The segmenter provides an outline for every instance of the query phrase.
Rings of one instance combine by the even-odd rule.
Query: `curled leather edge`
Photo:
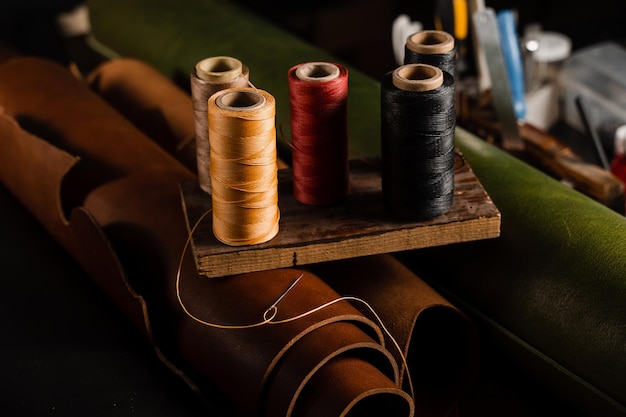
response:
[[[264,400],[269,393],[281,395],[288,391],[272,384],[274,375],[295,363],[316,371],[316,353],[311,351],[328,341],[329,331],[335,337],[340,338],[339,329],[359,338],[367,337],[370,343],[378,345],[380,350],[385,350],[380,342],[384,339],[377,325],[363,315],[346,301],[341,302],[295,321],[276,325],[258,334],[250,333],[240,341],[236,350],[227,354],[218,355],[221,359],[216,363],[214,354],[208,354],[207,346],[219,352],[221,343],[214,343],[233,330],[227,330],[202,327],[197,323],[187,322],[179,331],[179,339],[188,341],[193,339],[196,343],[180,343],[182,356],[196,365],[196,369],[205,374],[211,373],[212,377],[211,384],[222,383],[226,397],[232,398],[243,389],[248,393],[245,399],[241,397],[236,406],[241,415],[261,414],[264,407]],[[311,273],[292,289],[289,296],[284,298],[279,306],[285,318],[295,316],[310,309],[311,305],[318,305],[337,299],[338,295],[324,284],[321,288],[326,288],[321,295],[316,293],[315,289],[320,289],[321,280]],[[255,285],[267,286],[267,273],[251,273],[227,279],[242,280],[247,288],[253,284],[250,280],[256,280]],[[235,359],[244,364],[248,356],[255,357],[253,366],[247,368],[240,365],[235,373],[228,364]],[[384,373],[399,390],[396,364],[383,366],[392,370]],[[292,281],[293,269],[287,269],[273,272],[284,275],[275,280],[284,284]],[[360,348],[352,343],[348,343],[339,350],[350,351]],[[273,334],[283,340],[278,343],[265,340]],[[257,311],[263,303],[258,306],[245,306],[247,312]],[[247,381],[240,381],[242,369],[247,369]],[[271,346],[257,347],[257,342],[279,348],[268,350]],[[240,357],[240,353],[249,351],[250,355]],[[200,311],[195,313],[203,317],[207,314]],[[218,378],[234,380],[225,383]],[[296,363],[288,359],[297,356]],[[326,350],[324,355],[335,356]],[[393,361],[393,357],[389,354],[387,358]],[[288,325],[287,330],[281,327]],[[351,385],[357,381],[349,381]],[[307,375],[298,374],[303,378]]]
[[[399,387],[399,374],[398,365],[393,355],[378,342],[373,340],[363,333],[353,335],[348,331],[329,332],[328,337],[323,337],[324,331],[329,330],[327,326],[344,327],[348,324],[344,321],[336,321],[320,328],[317,333],[322,333],[322,338],[315,333],[309,333],[303,336],[312,339],[315,348],[304,348],[303,344],[296,343],[285,353],[281,359],[282,364],[274,369],[265,384],[265,394],[261,397],[265,399],[261,407],[265,416],[282,416],[291,417],[302,392],[307,388],[309,382],[326,363],[341,355],[349,355],[366,359],[370,363],[376,364],[376,368]]]
[[[154,337],[145,299],[137,293],[128,280],[115,253],[103,231],[89,211],[82,207],[73,208],[68,219],[64,214],[61,201],[61,185],[66,175],[80,162],[80,158],[56,147],[44,140],[22,129],[14,118],[5,114],[0,106],[0,154],[11,155],[0,166],[0,180],[18,200],[48,231],[74,259],[96,282],[130,320],[134,326],[152,345],[157,356],[167,368],[182,379],[191,389],[200,394],[198,387],[181,369],[176,366],[164,355]],[[85,241],[89,241],[93,246],[86,250]],[[48,210],[52,206],[56,210]]]
[[[384,254],[322,263],[311,266],[311,270],[317,274],[338,292],[350,291],[355,295],[365,299],[381,318],[387,329],[394,337],[401,352],[391,350],[400,365],[401,385],[406,389],[410,375],[415,391],[416,416],[421,414],[446,416],[453,412],[477,375],[479,364],[479,342],[477,330],[467,316],[453,304],[422,280],[392,255]],[[433,336],[429,333],[443,322],[450,326],[458,326],[453,329],[446,327],[441,336],[444,347],[455,348],[446,337],[465,344],[456,351],[442,353],[443,347],[435,352],[450,365],[443,369],[430,369],[428,377],[436,375],[437,381],[423,380],[424,375],[418,372],[419,367],[436,364],[423,336]],[[437,392],[437,383],[446,386],[445,392]],[[442,356],[453,353],[457,357],[453,358]],[[448,382],[438,378],[450,378]],[[409,376],[405,364],[410,368]],[[420,385],[427,388],[420,391]]]
[[[23,130],[14,119],[1,113],[0,124],[3,139],[0,143],[0,152],[14,156],[2,164],[0,170],[0,179],[18,199],[44,226],[54,237],[74,258],[80,265],[97,278],[98,282],[142,331],[146,337],[150,335],[150,326],[145,314],[145,301],[132,288],[125,276],[118,259],[99,226],[89,212],[81,207],[73,208],[69,220],[64,214],[60,197],[63,179],[80,161],[79,157],[74,156]],[[83,252],[85,256],[76,256],[84,246],[81,239],[92,239],[97,246],[88,252]],[[113,279],[104,279],[112,273],[116,274]]]
[[[311,391],[307,396],[314,404],[308,408],[306,404],[300,404],[294,413],[303,417],[312,417],[334,415],[345,417],[349,415],[415,415],[415,405],[409,395],[404,391],[392,385],[381,386],[385,382],[379,379],[380,374],[375,367],[357,357],[345,355],[339,355],[324,364],[315,375],[310,385]],[[358,380],[362,383],[357,387],[341,383],[347,375]],[[323,402],[315,401],[319,397],[332,398],[337,400]],[[352,398],[352,400],[341,401],[346,398]],[[353,390],[345,394],[344,390]]]

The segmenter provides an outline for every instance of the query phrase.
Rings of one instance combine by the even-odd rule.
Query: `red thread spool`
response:
[[[290,97],[291,119],[293,185],[294,197],[302,203],[312,205],[330,205],[338,202],[347,196],[349,179],[348,158],[347,106],[348,92],[348,72],[346,68],[338,64],[322,62],[311,62],[293,66],[288,73],[288,80]]]

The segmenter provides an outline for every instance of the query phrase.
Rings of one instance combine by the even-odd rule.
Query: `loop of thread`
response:
[[[446,32],[435,30],[417,32],[407,39],[405,46],[404,64],[415,64],[419,63],[431,65],[440,68],[442,71],[447,72],[454,76],[456,69],[456,48],[454,44],[454,38]]]
[[[213,73],[228,73],[234,70],[230,60],[239,62],[233,58],[227,57],[211,57],[199,62],[191,71],[190,77],[191,95],[194,113],[196,154],[198,182],[201,189],[210,194],[211,190],[210,167],[209,169],[210,159],[209,155],[210,149],[207,122],[208,100],[214,93],[228,88],[243,87],[247,87],[249,82],[249,68],[241,63],[241,71],[233,77],[225,80],[215,76],[213,80],[208,77],[201,78],[202,74],[198,74],[198,66],[202,63],[209,63],[211,66],[205,65],[203,68],[207,70],[212,70]]]
[[[383,160],[382,181],[383,196],[386,209],[392,216],[404,219],[417,220],[424,220],[443,214],[452,206],[454,187],[454,138],[455,124],[454,77],[445,71],[442,86],[431,90],[418,92],[403,90],[393,84],[393,72],[389,72],[383,78],[381,85],[381,152]]]
[[[226,244],[233,246],[238,246],[263,243],[270,240],[278,233],[279,221],[276,136],[275,121],[275,99],[266,91],[250,88],[232,88],[217,92],[208,99],[208,130],[210,138],[210,175],[212,191],[213,231],[217,239]]]
[[[294,66],[288,72],[291,115],[293,186],[295,198],[302,203],[313,205],[332,205],[347,197],[349,180],[348,155],[347,109],[348,91],[348,70],[339,64],[329,63],[306,63]]]
[[[183,262],[193,236],[199,225],[212,210],[209,210],[202,214],[193,226],[186,240],[179,259],[175,282],[176,282],[176,296],[180,307],[189,318],[205,326],[210,327],[227,330],[235,330],[250,329],[270,325],[279,325],[302,319],[326,308],[343,301],[351,301],[360,303],[366,307],[375,318],[382,330],[392,342],[393,346],[401,357],[407,379],[407,383],[411,398],[415,403],[415,395],[414,388],[408,362],[403,350],[400,346],[397,341],[380,316],[368,302],[358,297],[350,296],[341,296],[297,315],[281,319],[276,319],[280,303],[304,276],[304,274],[300,274],[285,290],[262,314],[262,320],[246,324],[225,324],[210,322],[202,319],[191,313],[183,301],[181,293],[181,274]]]

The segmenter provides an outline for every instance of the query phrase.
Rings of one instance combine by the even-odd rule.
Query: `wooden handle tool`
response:
[[[528,123],[520,122],[520,133],[527,146],[527,150],[531,152],[545,164],[547,168],[563,179],[572,182],[578,190],[600,201],[611,201],[624,194],[624,184],[610,172],[594,164],[585,161],[570,148],[550,134]]]

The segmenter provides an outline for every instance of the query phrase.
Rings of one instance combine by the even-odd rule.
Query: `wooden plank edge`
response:
[[[384,253],[390,253],[499,237],[500,233],[500,211],[493,215],[441,225],[424,226],[419,228],[395,230],[378,235],[370,235],[352,238],[347,240],[278,248],[258,248],[250,247],[227,254],[205,255],[197,255],[195,259],[199,274],[209,278],[214,278],[264,270],[300,266],[322,262],[379,254],[381,247],[385,248]],[[368,250],[363,248],[373,248]]]

